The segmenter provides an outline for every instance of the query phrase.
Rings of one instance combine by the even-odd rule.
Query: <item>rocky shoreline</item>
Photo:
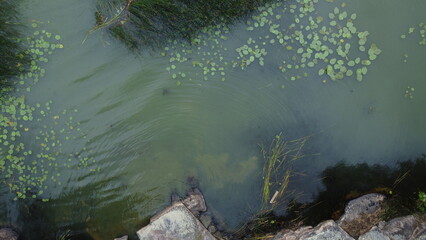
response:
[[[341,240],[426,240],[426,221],[418,216],[411,215],[403,217],[396,218],[386,222],[381,219],[383,211],[383,203],[386,197],[381,194],[372,193],[362,196],[351,201],[345,206],[345,212],[337,221],[331,220],[327,220],[320,223],[316,227],[304,226],[294,230],[284,229],[273,235],[270,234],[266,237],[261,239],[280,240],[297,240],[301,239],[312,240],[328,240],[332,239]],[[137,233],[139,239],[158,239],[167,240],[178,239],[217,240],[233,239],[232,237],[224,236],[217,228],[214,224],[211,216],[205,214],[207,208],[203,197],[201,193],[198,189],[193,189],[183,201],[175,200],[172,205],[159,213],[152,218],[150,224],[141,229]],[[122,238],[114,240],[122,240],[127,239],[127,235]]]
[[[314,227],[310,226],[303,226],[296,229],[283,229],[275,234],[270,234],[260,239],[279,240],[297,240],[301,239],[308,240],[386,240],[426,240],[426,220],[425,216],[417,216],[411,215],[395,218],[388,221],[383,221],[382,218],[384,210],[383,204],[387,198],[381,194],[373,193],[364,195],[349,202],[346,205],[344,213],[337,221],[331,220],[323,221]],[[219,231],[212,216],[207,213],[207,207],[203,195],[197,188],[193,188],[182,201],[177,196],[172,196],[172,204],[151,218],[149,224],[137,231],[138,238],[142,240],[174,240],[178,239],[199,240],[224,240],[235,239],[231,236]],[[16,230],[12,228],[5,227],[0,229],[0,240],[17,240],[19,236]],[[123,236],[113,240],[127,240],[129,236]]]

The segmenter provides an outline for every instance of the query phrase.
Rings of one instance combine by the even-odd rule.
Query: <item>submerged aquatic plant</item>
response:
[[[254,10],[269,0],[201,0],[197,1],[183,0],[100,0],[98,3],[98,8],[95,15],[97,20],[97,25],[91,31],[103,28],[108,27],[114,36],[121,40],[131,48],[137,48],[141,46],[159,46],[166,40],[171,40],[183,38],[187,40],[191,40],[195,36],[204,28],[208,26],[212,26],[223,23],[228,24]]]
[[[25,67],[29,60],[22,54],[23,50],[19,43],[19,39],[20,35],[17,29],[18,25],[14,23],[16,22],[16,7],[13,1],[6,0],[2,0],[0,3],[0,50],[1,54],[0,63],[0,89],[11,85],[10,84],[9,79],[13,77],[20,73]]]
[[[268,210],[276,208],[282,201],[283,196],[286,191],[292,175],[291,163],[296,160],[302,158],[302,150],[306,143],[310,138],[310,136],[305,137],[293,140],[285,140],[281,134],[276,135],[269,148],[261,147],[261,151],[265,162],[263,170],[263,179],[262,204],[264,209]]]
[[[262,205],[260,210],[246,223],[242,226],[234,233],[236,238],[242,238],[247,236],[251,236],[251,239],[269,239],[275,235],[268,234],[281,228],[281,223],[277,221],[277,217],[274,213],[278,206],[283,203],[285,198],[296,197],[287,191],[290,180],[293,175],[292,168],[292,162],[303,157],[302,150],[306,143],[312,136],[308,136],[292,140],[286,140],[281,133],[276,135],[268,147],[261,146],[261,150],[264,162],[263,173],[263,183],[261,201],[262,199]]]

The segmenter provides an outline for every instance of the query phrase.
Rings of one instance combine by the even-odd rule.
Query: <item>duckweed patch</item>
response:
[[[354,78],[361,82],[367,74],[370,67],[381,53],[380,47],[368,40],[370,32],[359,30],[356,25],[357,14],[346,11],[343,4],[339,7],[332,3],[320,3],[316,0],[298,0],[293,3],[280,2],[268,3],[258,8],[254,15],[246,21],[246,31],[251,33],[241,46],[235,48],[228,40],[231,36],[229,27],[225,25],[204,28],[201,32],[191,43],[175,41],[170,41],[162,55],[168,57],[171,64],[167,69],[170,73],[173,79],[185,77],[190,80],[208,80],[212,78],[217,78],[223,81],[226,80],[226,76],[230,71],[248,70],[252,67],[263,68],[274,66],[283,73],[285,79],[293,81],[298,79],[314,77],[320,78],[324,84],[329,80],[340,80],[346,78]],[[330,11],[326,16],[319,15],[316,9],[317,4],[328,4]],[[192,63],[192,67],[188,66],[187,62]],[[193,70],[199,67],[201,71]]]
[[[79,123],[74,121],[72,115],[76,110],[68,111],[64,110],[61,114],[55,114],[51,111],[52,101],[41,104],[30,105],[23,93],[31,91],[31,87],[39,81],[45,74],[44,64],[49,61],[48,56],[56,50],[64,47],[60,42],[61,37],[39,28],[43,23],[33,21],[31,25],[34,30],[33,34],[25,38],[16,40],[17,44],[24,46],[27,49],[17,55],[21,59],[29,58],[29,64],[16,66],[18,73],[18,77],[11,80],[13,84],[9,87],[1,89],[0,96],[1,105],[0,110],[0,171],[2,175],[1,182],[7,185],[12,193],[16,194],[15,199],[19,199],[43,197],[49,181],[59,185],[60,167],[74,167],[73,162],[78,161],[78,167],[88,167],[90,159],[85,148],[72,154],[63,152],[62,148],[66,141],[78,138],[86,138],[80,133]],[[59,126],[65,126],[58,131]],[[47,201],[46,196],[42,201]],[[30,142],[25,141],[31,138]]]

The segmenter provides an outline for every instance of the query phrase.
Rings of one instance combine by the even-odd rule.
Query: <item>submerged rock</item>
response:
[[[164,210],[152,218],[151,219],[151,223],[137,232],[139,239],[144,240],[163,240],[186,239],[209,240],[216,240],[211,234],[183,203],[178,202]]]
[[[216,226],[212,225],[211,224],[208,228],[208,231],[213,234],[217,231],[217,230]]]
[[[3,228],[1,229],[0,230],[0,240],[17,240],[19,237],[18,233],[11,228]]]
[[[201,217],[199,218],[202,224],[207,228],[209,227],[209,226],[212,222],[212,217],[208,215],[201,215],[203,216],[199,216]]]
[[[368,194],[353,200],[349,202],[345,208],[345,212],[338,221],[338,225],[353,237],[357,237],[367,232],[374,226],[380,222],[380,215],[382,211],[381,204],[384,200],[385,196],[381,194]]]
[[[328,220],[318,224],[315,228],[309,227],[303,227],[295,231],[285,230],[274,237],[273,240],[297,240],[301,239],[308,240],[328,240],[332,239],[339,240],[354,240],[354,239],[332,220]]]
[[[193,213],[198,216],[199,212],[203,212],[207,211],[207,209],[204,198],[202,194],[197,188],[193,188],[192,191],[188,192],[187,197],[182,201],[185,206]]]

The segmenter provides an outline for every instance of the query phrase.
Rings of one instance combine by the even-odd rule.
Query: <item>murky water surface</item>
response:
[[[382,52],[369,68],[361,83],[353,77],[324,83],[315,70],[307,70],[310,75],[294,81],[277,69],[284,57],[276,45],[266,46],[269,55],[265,57],[265,67],[253,62],[246,70],[237,69],[227,73],[225,82],[214,78],[208,80],[180,78],[178,83],[165,68],[170,67],[169,58],[161,55],[161,51],[135,55],[119,42],[101,31],[94,33],[82,44],[87,31],[94,25],[95,2],[79,0],[26,0],[22,5],[23,21],[37,20],[45,23],[45,29],[61,35],[64,48],[56,52],[45,66],[46,75],[26,96],[31,104],[52,101],[51,112],[79,110],[73,114],[73,120],[80,122],[81,133],[87,138],[78,137],[63,144],[63,153],[81,152],[92,158],[89,167],[99,171],[76,170],[72,168],[61,168],[60,185],[52,184],[44,195],[53,199],[45,209],[53,228],[86,231],[94,238],[105,239],[124,233],[132,233],[144,224],[149,216],[168,204],[171,192],[185,193],[189,176],[198,179],[212,213],[229,228],[234,228],[259,209],[263,164],[258,144],[266,144],[281,132],[290,139],[315,134],[304,149],[306,156],[295,163],[295,169],[301,173],[291,184],[291,188],[303,193],[303,199],[309,200],[320,187],[319,172],[343,159],[352,164],[361,162],[389,164],[418,155],[425,151],[426,121],[426,46],[419,46],[420,35],[401,40],[401,34],[407,34],[408,28],[426,21],[424,17],[425,1],[369,0],[350,1],[343,9],[340,2],[331,3],[321,0],[316,7],[316,14],[325,17],[336,6],[351,13],[357,13],[357,29],[370,32],[368,43],[376,43]],[[246,31],[246,22],[232,26],[224,45],[231,50],[223,58],[233,58],[236,53],[233,49],[243,46],[249,37],[256,38],[265,34],[262,30]],[[283,12],[282,26],[288,26],[293,17]],[[176,66],[186,72],[195,71],[190,63]],[[408,86],[415,88],[411,98],[404,96]],[[36,133],[41,126],[34,124],[30,129]],[[45,119],[44,124],[53,125],[52,119]],[[35,142],[31,147],[37,149]]]

